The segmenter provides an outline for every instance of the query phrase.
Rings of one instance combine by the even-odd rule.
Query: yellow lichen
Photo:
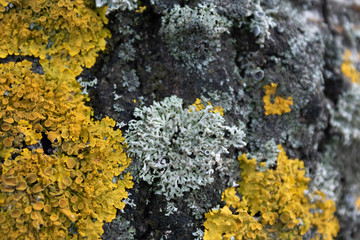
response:
[[[356,83],[360,84],[360,73],[355,67],[352,60],[352,55],[350,51],[348,50],[346,50],[343,57],[344,57],[344,62],[342,62],[341,67],[341,69],[342,73],[354,83]]]
[[[142,14],[140,13],[142,13],[147,9],[146,6],[139,6],[139,10],[138,8],[135,12]]]
[[[194,106],[195,107],[195,111],[200,111],[204,109],[205,109],[205,105],[203,104],[201,99],[197,98],[195,102],[191,105],[189,106]],[[211,109],[210,112],[217,113],[218,113],[222,116],[224,116],[224,109],[220,106],[215,106],[217,107],[212,107],[212,111]],[[209,100],[208,102],[207,100],[207,104],[210,106],[212,105]],[[189,107],[189,112],[190,112],[193,110]]]
[[[122,144],[124,140],[120,130],[114,130],[115,121],[107,117],[98,122],[91,119],[92,109],[85,105],[85,97],[81,93],[81,89],[74,78],[64,78],[54,77],[50,74],[40,75],[32,72],[32,63],[27,61],[16,63],[0,64],[0,124],[1,128],[0,133],[0,196],[0,213],[1,229],[4,234],[3,239],[70,239],[68,228],[73,222],[79,234],[73,238],[99,239],[102,232],[103,221],[110,222],[116,217],[116,209],[124,209],[125,203],[121,201],[127,197],[126,188],[132,188],[131,175],[122,173],[131,162],[123,150]],[[44,141],[50,142],[51,146],[42,145]],[[114,180],[120,174],[121,178]]]
[[[82,67],[91,67],[95,62],[98,51],[105,49],[105,38],[110,36],[110,32],[102,26],[107,23],[104,9],[93,10],[90,1],[77,0],[73,1],[63,0],[34,0],[30,1],[26,0],[7,0],[5,4],[0,2],[3,6],[10,4],[13,6],[2,13],[0,17],[1,40],[0,49],[0,57],[3,58],[9,55],[34,56],[38,58],[46,73],[64,78],[71,76],[76,76],[82,72]]]
[[[311,230],[317,230],[316,239],[326,239],[330,240],[334,238],[339,230],[339,225],[337,220],[334,216],[335,208],[335,203],[330,200],[325,200],[325,195],[319,191],[310,196],[305,195],[304,192],[308,187],[309,179],[305,177],[305,171],[303,162],[297,159],[293,160],[289,159],[280,144],[279,146],[280,152],[277,159],[277,166],[275,170],[269,169],[262,171],[257,170],[257,163],[255,159],[248,160],[245,154],[239,157],[242,179],[237,190],[242,195],[242,201],[236,194],[236,188],[228,188],[222,195],[222,199],[226,205],[218,210],[213,210],[205,214],[207,220],[204,224],[205,228],[204,240],[215,239],[251,239],[301,239],[304,234]]]
[[[360,211],[360,196],[356,201],[356,205],[359,211]]]
[[[282,115],[283,113],[287,113],[291,111],[290,106],[293,105],[293,101],[292,97],[288,97],[286,100],[284,97],[277,96],[275,97],[277,86],[277,84],[273,83],[269,84],[271,85],[266,85],[264,86],[265,92],[263,99],[265,111],[265,115],[271,115],[269,114],[276,115],[274,114]],[[271,99],[273,95],[274,98],[273,103]]]
[[[1,227],[4,232],[11,233],[11,237],[52,239],[63,238],[67,236],[67,227],[74,221],[81,237],[98,238],[102,232],[102,221],[112,221],[116,215],[116,209],[122,209],[125,204],[121,201],[128,196],[125,189],[132,187],[131,177],[127,174],[123,176],[123,180],[113,181],[113,177],[119,175],[129,165],[130,160],[122,149],[121,144],[124,140],[120,130],[114,131],[115,121],[108,118],[94,122],[91,118],[91,109],[84,104],[84,97],[80,93],[80,89],[72,85],[69,81],[36,74],[31,71],[32,64],[27,61],[17,63],[0,64],[1,77],[0,94],[0,124],[7,124],[5,129],[0,130],[0,156],[4,161],[0,178],[1,194],[5,194],[5,200],[0,202],[1,218],[5,217],[5,221]],[[44,138],[49,139],[52,144],[52,153],[45,154],[40,141]],[[21,216],[32,215],[24,221],[25,225],[12,224]],[[70,145],[72,150],[71,154],[67,150]],[[17,208],[17,212],[9,211]],[[88,224],[81,224],[86,220]],[[46,228],[39,226],[46,224]]]

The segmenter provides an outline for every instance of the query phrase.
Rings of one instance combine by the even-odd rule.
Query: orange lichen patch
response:
[[[72,182],[72,179],[68,176],[64,176],[62,179],[62,183],[67,186],[70,186]]]
[[[45,5],[43,0],[24,1],[12,0],[6,1],[15,6],[0,14],[0,29],[2,29],[2,44],[0,44],[0,57],[4,58],[8,55],[14,55],[33,56],[39,58],[45,72],[54,76],[66,77],[70,75],[75,76],[81,73],[83,67],[89,68],[94,64],[98,51],[105,49],[105,38],[110,36],[110,32],[103,27],[107,22],[104,11],[100,9],[94,10],[90,5],[84,1],[67,1],[63,4],[56,4],[63,2],[62,0],[56,1],[46,1]]]
[[[136,13],[140,13],[140,14],[144,12],[146,10],[146,6],[138,6],[140,7],[136,10],[135,11]]]
[[[83,178],[82,177],[78,177],[75,179],[75,183],[80,184],[83,180]]]
[[[51,206],[49,204],[45,204],[47,205],[44,205],[44,212],[49,213],[51,212]]]
[[[16,190],[22,191],[26,189],[27,187],[27,183],[25,181],[21,180],[22,181],[19,181],[16,187]]]
[[[73,196],[73,198],[72,196],[70,200],[71,202],[72,203],[76,203],[78,201],[78,197],[77,196]]]
[[[12,187],[1,185],[0,190],[1,188],[1,192],[7,193],[11,193],[15,191],[16,190]]]
[[[360,211],[360,197],[356,200],[356,204],[359,211]]]
[[[9,131],[11,129],[11,125],[6,123],[3,123],[1,126],[2,131]]]
[[[91,67],[94,63],[98,51],[105,49],[105,39],[111,34],[103,27],[107,20],[103,9],[94,10],[90,3],[83,1],[44,1],[0,0],[2,7],[10,3],[12,7],[1,12],[0,28],[2,33],[0,48],[0,57],[4,58],[8,55],[31,55],[38,59],[45,73],[41,75],[32,72],[32,63],[27,61],[15,63],[0,64],[1,77],[0,82],[0,119],[1,126],[0,137],[0,153],[4,161],[1,167],[4,178],[9,179],[14,176],[19,180],[16,186],[1,184],[0,215],[5,217],[1,225],[2,232],[9,233],[9,239],[67,239],[68,228],[74,221],[80,234],[79,238],[100,239],[103,221],[110,221],[116,217],[116,208],[120,209],[124,208],[123,199],[127,197],[126,188],[132,188],[131,176],[127,174],[115,183],[110,180],[115,176],[119,176],[130,163],[122,144],[124,140],[119,130],[114,131],[115,121],[108,118],[94,122],[91,118],[92,110],[83,103],[87,98],[82,95],[80,87],[75,78],[82,71],[82,67]],[[45,154],[40,143],[46,137],[52,144],[52,150]],[[24,214],[15,220],[7,216],[11,215],[11,209],[17,209]],[[76,194],[82,198],[75,199],[72,194]]]
[[[58,205],[59,203],[59,207],[61,208],[65,208],[68,204],[68,202],[64,199],[60,199]]]
[[[38,193],[44,190],[44,188],[40,185],[42,184],[35,184],[32,188],[32,193]]]
[[[275,96],[277,87],[277,84],[273,83],[269,84],[271,85],[266,85],[264,86],[265,92],[263,99],[265,111],[265,115],[271,115],[269,114],[276,115],[274,114],[282,115],[283,113],[287,113],[291,111],[290,106],[293,105],[293,101],[292,97],[288,97],[286,100],[284,97],[276,96],[273,103],[271,100],[271,96]]]
[[[32,207],[31,206],[27,206],[24,211],[26,214],[30,214],[32,211]]]
[[[34,173],[29,173],[26,177],[26,181],[30,184],[34,183],[37,179],[37,175]]]
[[[17,209],[12,211],[11,212],[11,217],[13,218],[17,218],[21,216],[21,211]]]
[[[17,186],[18,181],[16,180],[18,179],[12,176],[10,177],[4,177],[4,183],[9,186]]]
[[[36,210],[42,210],[44,207],[44,202],[37,202],[33,204],[33,209]]]
[[[50,217],[50,220],[53,221],[57,221],[58,219],[58,215],[54,214],[53,213]]]
[[[71,222],[74,222],[78,220],[79,215],[73,212],[69,209],[60,209],[60,212],[64,214]]]
[[[240,166],[242,170],[241,175],[242,180],[239,184],[238,191],[242,197],[242,201],[238,196],[235,188],[226,189],[222,195],[222,199],[226,205],[218,210],[213,210],[205,214],[206,219],[204,240],[213,239],[230,239],[234,236],[237,239],[302,239],[302,236],[311,229],[316,230],[318,238],[331,240],[335,238],[339,229],[339,225],[337,220],[334,216],[335,210],[335,203],[330,200],[325,200],[325,195],[320,192],[315,192],[312,196],[304,195],[304,191],[308,188],[309,179],[305,177],[305,169],[302,161],[289,159],[280,144],[279,147],[280,152],[277,159],[277,167],[275,170],[269,169],[262,171],[257,170],[258,165],[255,159],[248,160],[245,154],[239,157]],[[235,209],[231,212],[229,208]]]
[[[68,158],[66,162],[67,167],[71,169],[75,167],[76,163],[76,161],[72,158]]]
[[[197,98],[195,102],[191,105],[189,106],[189,112],[192,112],[192,109],[190,107],[191,106],[195,107],[195,111],[200,111],[206,108],[204,104],[203,104],[201,99]],[[224,114],[224,109],[220,106],[215,106],[217,107],[212,107],[211,111],[210,109],[209,111],[215,113],[219,113],[222,117]],[[210,106],[212,105],[208,100],[207,102],[208,106]]]
[[[342,62],[341,67],[341,69],[342,73],[354,83],[356,83],[360,84],[360,73],[356,68],[354,65],[354,61],[352,58],[352,53],[348,50],[346,50],[343,57],[344,57],[344,62]]]
[[[10,117],[11,118],[7,118],[3,119],[3,121],[9,124],[10,124],[14,123],[14,119]]]
[[[44,170],[44,174],[48,176],[51,176],[53,174],[53,170],[52,167],[46,167]]]
[[[53,143],[58,143],[61,139],[60,133],[56,131],[51,131],[49,132],[48,132],[47,136],[49,140]]]
[[[12,145],[12,140],[9,138],[4,138],[3,141],[2,140],[4,146],[7,147],[11,147]]]

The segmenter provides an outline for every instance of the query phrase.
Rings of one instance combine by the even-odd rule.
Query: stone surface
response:
[[[264,146],[270,141],[283,145],[290,157],[303,160],[308,170],[308,176],[317,180],[313,183],[318,188],[334,189],[324,183],[328,181],[337,187],[331,198],[336,199],[337,215],[341,226],[338,239],[360,239],[360,213],[355,206],[355,201],[360,195],[360,162],[359,139],[350,139],[345,145],[340,126],[333,126],[330,119],[336,114],[338,101],[353,85],[341,72],[344,50],[349,49],[356,55],[359,49],[360,27],[360,2],[349,0],[318,0],[314,1],[282,0],[223,0],[183,1],[152,0],[140,2],[147,8],[143,13],[128,10],[111,12],[108,16],[112,38],[108,39],[107,50],[100,55],[95,66],[81,75],[83,81],[92,81],[96,76],[98,83],[87,88],[90,99],[89,105],[93,107],[96,119],[107,115],[115,119],[122,130],[127,131],[127,124],[132,118],[135,107],[148,106],[174,94],[184,100],[184,109],[198,98],[209,100],[214,106],[222,106],[225,111],[224,117],[232,125],[241,120],[245,125],[247,147],[239,149],[232,149],[226,157],[234,159],[243,152],[258,156],[265,153]],[[195,194],[189,192],[182,197],[168,202],[165,196],[157,194],[149,183],[136,180],[124,212],[118,213],[118,217],[114,222],[105,224],[103,239],[196,239],[194,233],[203,228],[204,217],[194,215],[189,201],[204,212],[221,204],[221,193],[229,184],[230,180],[217,177],[213,183],[202,188]],[[177,28],[177,33],[183,33],[181,51],[182,57],[188,45],[199,55],[178,58],[164,31],[163,20],[177,4],[194,9],[201,3],[215,8],[216,14],[228,20],[232,25],[215,37],[220,49],[213,49],[211,33],[199,29],[211,29],[199,16],[189,15],[197,24],[179,30],[183,26],[168,22],[167,28]],[[278,83],[276,95],[293,98],[294,103],[289,114],[264,116],[264,86],[271,83]],[[332,171],[319,170],[323,165],[331,167]],[[132,170],[140,162],[134,157]],[[232,179],[238,178],[239,173],[234,171]],[[359,126],[355,123],[346,126]]]

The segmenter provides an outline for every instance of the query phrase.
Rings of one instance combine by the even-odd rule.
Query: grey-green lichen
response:
[[[357,84],[352,84],[351,89],[348,91],[342,94],[336,106],[336,108],[332,115],[331,121],[331,125],[336,129],[336,131],[340,133],[343,138],[345,144],[350,145],[353,140],[360,140],[360,86]]]
[[[262,44],[266,41],[265,40],[270,38],[270,28],[275,28],[276,24],[272,17],[269,16],[273,12],[277,12],[277,9],[272,9],[265,11],[262,7],[260,3],[260,1],[252,1],[251,7],[250,10],[251,14],[249,14],[251,17],[250,25],[249,26],[251,31],[257,39],[256,41],[258,44]]]
[[[89,81],[85,81],[81,78],[83,77],[79,77],[77,80],[77,81],[80,85],[82,88],[82,92],[80,93],[88,95],[88,87],[93,87],[97,85],[98,81],[99,80],[95,77],[93,80]]]
[[[318,190],[324,193],[328,199],[330,199],[336,202],[339,200],[340,174],[338,170],[332,165],[328,163],[324,163],[320,161],[319,161],[316,166],[316,172],[312,173],[310,177],[311,179],[309,187],[310,192],[314,192]],[[310,172],[309,170],[306,172]]]
[[[133,10],[137,8],[137,0],[96,0],[95,3],[96,3],[96,7],[101,7],[106,6],[108,7],[107,11],[108,13],[112,11],[117,10],[119,9],[123,11],[126,10]]]
[[[277,158],[280,152],[280,151],[274,139],[271,139],[264,144],[263,148],[260,149],[254,153],[250,154],[248,154],[248,159],[250,159],[255,158],[259,165],[260,162],[265,162],[265,166],[261,167],[257,166],[258,170],[263,171],[264,171],[269,168],[274,167],[275,167],[277,162]]]
[[[110,228],[111,231],[108,230],[102,237],[104,238],[102,239],[121,240],[132,240],[136,239],[135,237],[136,233],[136,229],[132,226],[131,222],[121,216],[121,214],[118,214],[114,220],[110,223],[105,224],[105,228]]]
[[[129,148],[129,154],[139,161],[138,177],[142,180],[153,185],[157,194],[162,194],[169,200],[174,198],[183,196],[185,192],[189,192],[200,188],[213,182],[217,170],[221,177],[227,175],[228,170],[232,163],[227,160],[223,155],[227,154],[230,147],[240,148],[246,145],[243,139],[245,135],[241,127],[231,126],[226,125],[225,118],[218,113],[211,112],[213,108],[210,104],[201,110],[195,110],[195,106],[183,109],[183,100],[175,96],[166,98],[160,102],[155,102],[149,107],[136,108],[133,115],[139,120],[131,120],[125,137]]]
[[[227,19],[227,18],[218,14],[214,5],[208,3],[198,4],[194,9],[186,5],[183,7],[176,5],[162,17],[162,26],[160,31],[163,35],[166,43],[170,52],[175,59],[183,61],[186,66],[193,69],[201,69],[206,66],[215,59],[215,54],[221,50],[221,43],[220,39],[222,34],[229,33],[229,29],[233,23]]]
[[[136,91],[136,90],[140,85],[139,79],[136,73],[136,70],[134,69],[129,70],[131,71],[127,71],[121,70],[122,76],[122,83],[121,81],[123,88],[128,90],[126,91],[132,92]]]

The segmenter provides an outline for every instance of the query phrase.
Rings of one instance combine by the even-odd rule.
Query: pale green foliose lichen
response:
[[[167,98],[148,107],[136,108],[133,115],[139,120],[131,120],[129,123],[129,128],[126,134],[126,140],[129,148],[128,153],[135,158],[135,161],[139,161],[138,177],[142,180],[154,185],[156,194],[163,194],[168,200],[183,196],[185,192],[198,189],[214,181],[215,171],[219,172],[220,176],[225,176],[229,170],[231,163],[223,155],[227,154],[230,147],[241,148],[247,144],[242,139],[246,136],[241,127],[231,126],[227,125],[223,116],[218,113],[213,113],[213,106],[209,105],[200,110],[196,110],[194,105],[183,109],[183,100],[175,96]]]
[[[163,33],[165,40],[170,52],[175,59],[183,61],[186,67],[200,70],[214,60],[215,60],[215,54],[221,50],[221,43],[220,38],[222,34],[229,33],[229,29],[233,23],[227,19],[227,18],[218,14],[214,4],[200,4],[193,9],[186,5],[183,7],[176,5],[167,13],[162,18],[162,26],[160,32]]]

